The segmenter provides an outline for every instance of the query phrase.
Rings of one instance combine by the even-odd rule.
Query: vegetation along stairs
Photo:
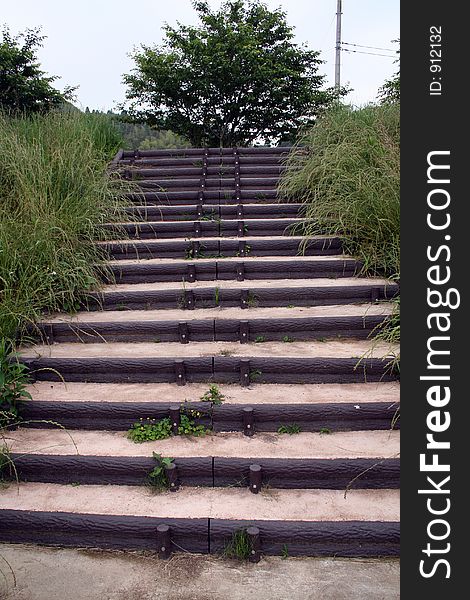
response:
[[[287,147],[121,151],[112,166],[137,187],[129,196],[129,223],[106,226],[120,231],[122,238],[105,243],[110,255],[107,286],[89,295],[83,310],[72,316],[52,315],[39,325],[42,337],[35,346],[25,347],[21,354],[35,380],[30,389],[33,398],[19,404],[24,424],[7,435],[15,472],[3,474],[18,479],[0,493],[0,539],[4,541],[87,547],[156,550],[164,558],[174,551],[247,554],[255,562],[262,555],[394,556],[398,554],[399,433],[397,429],[398,381],[389,363],[394,350],[369,338],[389,314],[397,286],[383,279],[359,277],[360,264],[343,253],[338,236],[302,237],[302,205],[279,200],[276,189]],[[155,437],[139,444],[126,435],[130,428],[135,438]],[[151,487],[164,487],[159,495]]]

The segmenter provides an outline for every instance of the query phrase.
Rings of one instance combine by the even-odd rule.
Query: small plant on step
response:
[[[207,255],[206,257],[204,251],[205,249],[202,243],[199,247],[198,251],[195,250],[191,244],[186,250],[185,257],[186,260],[192,260],[200,258],[207,258]]]
[[[295,340],[287,335],[282,338],[282,342],[287,343],[293,343]]]
[[[232,356],[234,352],[232,350],[226,349],[224,349],[220,351],[220,355],[223,356],[227,357]]]
[[[255,343],[262,343],[266,341],[266,337],[261,335],[257,335],[255,339]]]
[[[80,310],[81,306],[80,301],[76,300],[73,300],[69,301],[64,301],[62,305],[62,311],[60,312],[63,312],[74,315],[75,314]]]
[[[321,428],[319,432],[321,436],[322,435],[328,435],[332,433],[331,429],[324,427],[325,428]]]
[[[247,256],[250,254],[251,250],[252,249],[250,245],[246,244],[245,245],[243,254],[241,251],[237,251],[235,255],[238,257],[243,256]]]
[[[145,419],[141,419],[137,422],[135,422],[132,428],[128,430],[127,437],[137,443],[143,443],[141,442],[160,440],[170,437],[172,432],[171,421],[169,417],[158,420],[149,418]]]
[[[181,413],[180,418],[180,424],[178,430],[179,435],[193,436],[197,437],[204,436],[211,431],[201,424],[196,424],[195,419],[201,416],[200,412],[192,409],[188,409],[188,414]]]
[[[18,354],[14,352],[10,343],[3,339],[0,343],[0,410],[2,414],[6,413],[16,418],[18,413],[17,406],[18,401],[25,399],[31,400],[31,396],[26,387],[31,380],[29,375],[27,366],[19,362]],[[0,416],[0,427],[5,418]]]
[[[281,553],[281,557],[282,559],[286,559],[289,558],[289,552],[287,544],[283,544],[283,545]]]
[[[223,553],[224,558],[232,558],[240,560],[246,560],[251,556],[252,547],[246,529],[243,529],[234,531],[231,538],[225,546]]]
[[[211,384],[208,391],[203,394],[200,399],[205,402],[210,402],[214,405],[221,405],[225,398],[225,397],[221,392],[219,388],[216,384]]]
[[[262,373],[262,371],[261,371],[257,369],[250,371],[249,376],[250,383],[254,383],[256,381],[261,377]]]
[[[259,303],[259,299],[254,293],[250,291],[248,294],[247,301],[247,306],[250,308],[254,308],[258,307]]]
[[[279,427],[277,431],[280,434],[287,434],[291,435],[300,433],[301,432],[301,428],[298,424],[294,423],[292,424],[286,424]]]
[[[168,490],[170,486],[167,474],[166,473],[166,468],[174,462],[174,458],[164,457],[157,453],[153,452],[153,457],[156,461],[156,465],[152,471],[148,474],[149,484],[152,488],[154,490],[159,492],[163,491]]]

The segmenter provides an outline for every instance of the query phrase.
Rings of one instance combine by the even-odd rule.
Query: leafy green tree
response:
[[[398,58],[393,62],[398,63],[398,70],[390,79],[385,81],[384,85],[379,89],[378,96],[379,99],[382,104],[388,104],[393,103],[400,102],[400,48],[395,52],[398,54]],[[400,39],[396,39],[398,40],[393,40],[394,43],[400,43]]]
[[[74,88],[67,88],[63,94],[50,85],[59,77],[53,76],[48,76],[41,69],[36,54],[46,36],[40,36],[40,28],[27,30],[14,37],[6,26],[1,33],[0,42],[0,108],[6,111],[16,113],[31,113],[44,112],[62,104],[72,98]]]
[[[135,62],[134,70],[122,78],[127,86],[126,102],[121,108],[134,118],[163,130],[170,130],[189,139],[194,146],[208,145],[213,146],[247,145],[262,140],[269,143],[292,139],[299,128],[314,121],[319,112],[330,104],[338,95],[333,89],[323,89],[325,76],[317,74],[322,63],[317,52],[295,44],[293,28],[287,24],[286,13],[279,8],[271,12],[261,0],[228,0],[216,11],[211,10],[207,1],[192,1],[200,21],[199,26],[188,26],[178,23],[177,27],[164,26],[165,38],[160,46],[143,46],[131,54]]]

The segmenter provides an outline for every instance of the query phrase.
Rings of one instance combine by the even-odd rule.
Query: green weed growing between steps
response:
[[[0,113],[0,337],[19,341],[25,334],[27,326],[35,322],[44,311],[72,311],[78,308],[82,292],[96,286],[99,276],[98,264],[105,255],[94,244],[95,240],[104,239],[107,234],[101,225],[106,222],[123,220],[120,196],[123,190],[122,184],[106,174],[107,163],[121,145],[121,139],[110,120],[104,115],[88,115],[72,110],[55,112],[26,118],[13,118]]]

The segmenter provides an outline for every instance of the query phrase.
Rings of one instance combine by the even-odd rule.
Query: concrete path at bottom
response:
[[[177,554],[168,561],[161,561],[155,556],[129,552],[112,552],[50,548],[1,544],[0,549],[0,598],[7,600],[65,600],[70,597],[76,600],[247,600],[395,600],[399,598],[399,562],[395,559],[351,559],[287,558],[269,557],[256,564],[243,563],[210,556]]]

